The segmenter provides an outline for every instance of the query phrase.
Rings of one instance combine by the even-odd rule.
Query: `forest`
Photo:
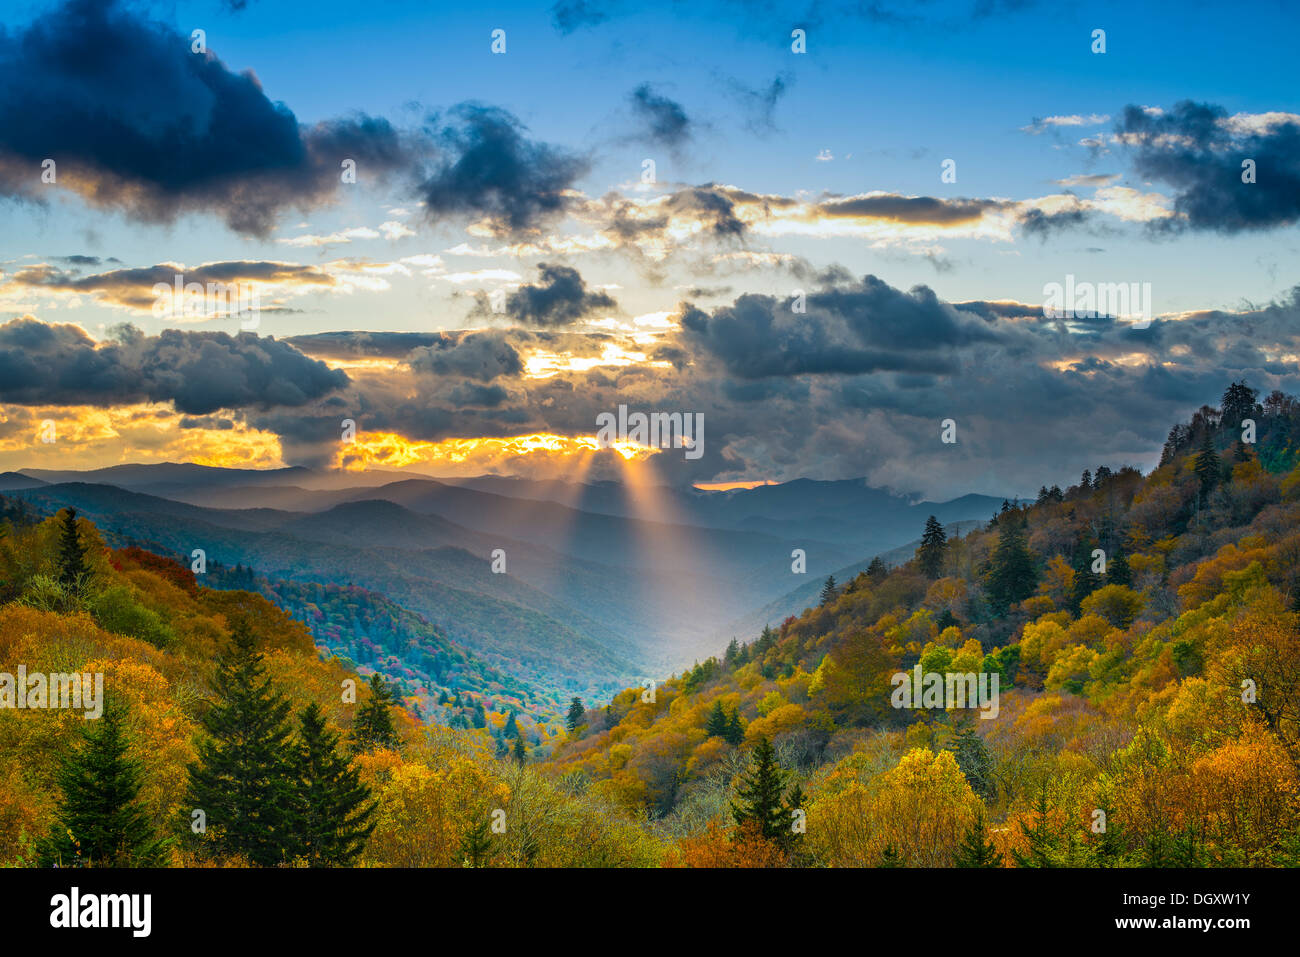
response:
[[[932,518],[912,558],[891,568],[879,559],[850,581],[826,580],[817,605],[658,683],[624,690],[607,702],[530,711],[519,686],[449,654],[434,631],[358,591],[238,579],[210,589],[176,561],[135,548],[114,549],[69,508],[45,517],[6,500],[0,542],[0,671],[103,673],[108,703],[99,721],[61,709],[0,710],[0,862],[10,866],[827,867],[1263,867],[1300,865],[1300,399],[1231,383],[1217,407],[1204,406],[1173,428],[1153,472],[1102,463],[1069,485],[1041,489],[1034,502],[1007,501],[985,526],[960,537]],[[973,708],[895,707],[894,676],[920,673],[998,675],[996,718]],[[387,646],[420,648],[419,668],[391,682],[379,666]]]

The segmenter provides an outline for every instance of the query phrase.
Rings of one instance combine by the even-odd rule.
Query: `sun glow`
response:
[[[641,461],[661,450],[620,440],[603,449],[595,435],[568,436],[552,433],[533,433],[519,436],[446,439],[438,442],[425,442],[409,439],[396,433],[364,432],[358,434],[355,441],[344,446],[338,454],[337,467],[352,471],[362,471],[368,468],[405,468],[416,464],[442,468],[450,472],[480,472],[498,467],[508,460],[531,456],[588,458],[597,453],[612,451],[624,461]]]

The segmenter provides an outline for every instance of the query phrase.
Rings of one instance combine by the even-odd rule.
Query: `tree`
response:
[[[867,576],[871,581],[876,582],[884,579],[888,575],[888,570],[880,556],[875,556],[870,562],[866,571]]]
[[[214,703],[200,719],[207,736],[198,743],[198,760],[188,766],[188,806],[204,812],[206,823],[205,841],[220,853],[245,856],[253,863],[266,866],[288,862],[302,849],[292,815],[297,769],[286,719],[291,705],[272,685],[247,624],[242,620],[234,624],[231,650],[219,661],[213,683]]]
[[[1202,444],[1198,452],[1195,467],[1195,471],[1200,481],[1200,487],[1203,495],[1208,494],[1218,483],[1220,471],[1220,461],[1215,449],[1210,429],[1208,425],[1204,431]]]
[[[764,838],[780,844],[788,830],[783,799],[785,774],[776,761],[774,749],[767,737],[759,735],[751,756],[751,766],[743,776],[737,790],[738,802],[731,802],[731,809],[736,825],[743,827],[749,824]]]
[[[1119,585],[1130,586],[1132,582],[1131,570],[1123,551],[1117,551],[1116,555],[1107,563],[1107,579],[1109,583]]]
[[[516,737],[519,735],[515,712],[511,711],[503,728],[503,737],[507,738]]]
[[[66,757],[56,777],[63,797],[49,837],[37,844],[38,860],[41,867],[156,867],[164,864],[166,841],[158,839],[153,824],[138,800],[143,774],[140,763],[129,755],[131,742],[124,726],[125,708],[119,701],[109,697],[100,720],[85,723],[79,732],[83,743]]]
[[[62,513],[60,536],[58,549],[59,581],[67,589],[74,594],[80,591],[87,574],[83,549],[78,532],[75,508],[66,508]]]
[[[707,717],[705,726],[706,736],[711,737],[717,736],[726,738],[727,734],[728,719],[720,699],[715,701]]]
[[[1025,543],[1023,531],[1020,522],[1005,522],[1000,525],[998,542],[993,553],[985,580],[986,594],[995,611],[1002,615],[1010,606],[1032,596],[1036,588],[1038,575],[1033,556]]]
[[[318,704],[312,703],[300,713],[300,739],[298,747],[298,791],[295,818],[304,858],[313,866],[342,866],[350,864],[359,856],[376,825],[372,820],[376,807],[369,788],[360,780],[359,771],[338,751],[339,735],[327,728],[322,710]]]
[[[1004,860],[1002,855],[990,841],[983,815],[981,812],[967,831],[956,852],[954,865],[959,868],[1000,868],[1003,864]]]
[[[1025,852],[1012,848],[1012,857],[1016,866],[1022,868],[1052,868],[1058,866],[1060,835],[1049,819],[1052,812],[1048,797],[1047,788],[1045,782],[1040,788],[1031,809],[1032,823],[1027,824],[1024,817],[1017,823],[1028,846]]]
[[[1083,600],[1093,593],[1101,584],[1101,576],[1092,570],[1093,560],[1092,554],[1096,541],[1083,537],[1077,541],[1073,556],[1072,567],[1074,572],[1070,596],[1070,608],[1075,615],[1080,614]]]
[[[355,749],[359,752],[397,748],[399,741],[390,710],[391,705],[395,703],[394,697],[385,680],[377,673],[371,676],[369,683],[370,696],[358,709],[352,731]]]
[[[730,744],[734,746],[740,745],[744,739],[744,730],[739,720],[738,709],[733,711],[728,720],[723,735],[725,740]]]
[[[1221,424],[1229,428],[1240,429],[1242,420],[1255,416],[1257,407],[1256,402],[1258,391],[1247,386],[1244,381],[1231,383],[1224,392],[1221,401],[1222,414],[1220,420]]]
[[[576,733],[577,729],[582,725],[585,714],[585,709],[580,698],[575,696],[571,700],[566,719],[566,724],[569,732]]]
[[[881,853],[878,867],[883,868],[899,868],[903,866],[901,858],[898,852],[892,844],[887,844]]]
[[[837,592],[837,586],[833,575],[827,578],[821,591],[819,602],[820,606],[825,606],[831,603],[835,600]]]
[[[994,788],[993,775],[993,761],[983,741],[975,732],[971,720],[964,720],[959,723],[949,748],[974,793],[986,800],[992,796]]]
[[[521,767],[526,763],[527,755],[527,749],[525,744],[523,735],[520,733],[516,733],[512,751],[513,758]]]
[[[468,830],[462,838],[460,844],[460,854],[466,868],[483,868],[488,861],[491,851],[490,825],[488,820],[484,819],[478,824]]]
[[[942,525],[932,514],[926,521],[920,545],[917,551],[917,560],[922,571],[928,578],[937,578],[941,574],[948,539]]]

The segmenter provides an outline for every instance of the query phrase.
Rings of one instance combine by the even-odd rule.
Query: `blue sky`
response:
[[[899,375],[939,375],[921,406],[962,390],[951,377],[986,361],[954,351],[930,362],[864,355],[849,375],[800,349],[858,348],[853,315],[778,330],[773,343],[784,365],[743,360],[728,351],[741,296],[784,298],[872,275],[901,293],[923,285],[942,303],[1041,303],[1048,282],[1150,282],[1152,311],[1169,323],[1220,309],[1201,335],[1223,354],[1217,366],[1180,369],[1150,343],[1092,348],[1091,330],[1073,328],[1064,348],[1046,325],[1031,359],[1018,358],[1020,325],[998,342],[1000,361],[1029,362],[1066,392],[1094,373],[1069,368],[1087,355],[1122,364],[1138,392],[1172,375],[1161,417],[1223,377],[1251,373],[1262,389],[1290,382],[1290,344],[1269,341],[1247,360],[1226,342],[1233,319],[1291,296],[1298,240],[1285,189],[1297,173],[1287,147],[1298,108],[1294,45],[1300,13],[1284,4],[876,4],[865,17],[852,4],[702,3],[455,6],[395,0],[220,3],[74,2],[0,5],[6,38],[0,58],[40,92],[0,107],[14,132],[0,142],[10,201],[0,200],[0,319],[74,325],[101,344],[125,321],[153,338],[169,327],[186,335],[236,335],[230,316],[175,320],[141,307],[146,271],[163,265],[290,264],[300,274],[270,287],[256,334],[281,340],[328,332],[488,333],[508,340],[535,375],[491,385],[511,397],[477,410],[457,405],[452,392],[428,396],[448,414],[435,425],[388,416],[383,433],[425,443],[496,432],[578,435],[589,408],[558,415],[536,389],[578,386],[580,377],[667,370],[711,383],[702,405],[740,394],[828,403],[825,447],[769,441],[738,433],[689,477],[721,480],[862,475],[876,460],[844,453],[832,424],[875,415],[882,448],[907,446],[901,431],[844,395],[899,396]],[[24,64],[21,41],[39,22],[75,32],[101,15],[161,40],[104,52],[103,81],[121,90],[94,109],[120,115],[124,138],[204,115],[209,96],[150,89],[150,54],[188,71],[171,48],[201,27],[220,76],[253,71],[266,100],[293,112],[319,182],[281,184],[255,230],[231,224],[236,179],[278,176],[256,141],[218,144],[231,167],[163,183],[157,156],[116,161],[100,143],[65,147],[73,186],[38,187],[28,177],[48,141],[75,143],[77,135],[28,116],[36,99],[94,95],[77,61]],[[401,158],[345,187],[330,186],[318,128],[362,115],[386,122],[403,141]],[[481,132],[465,103],[514,130],[519,162],[504,170],[466,145]],[[292,461],[297,442],[239,406],[218,414],[265,441],[249,462]],[[1068,444],[1148,458],[1156,425],[1121,430]],[[996,444],[990,430],[987,447],[944,483],[1005,487],[1008,472],[986,460]],[[1238,151],[1257,148],[1268,158],[1247,201],[1231,176],[1206,176],[1207,163],[1232,171]],[[618,209],[669,217],[664,231],[617,233]],[[88,396],[12,389],[15,423],[40,404]],[[489,183],[479,195],[428,205],[430,184]],[[513,304],[561,298],[583,284],[564,312],[524,315]],[[926,471],[876,467],[882,482],[937,485]],[[148,450],[110,443],[83,448],[78,463]],[[541,264],[562,265],[579,277],[564,287],[542,278]],[[711,318],[694,332],[681,324],[686,302]],[[1209,127],[1177,105],[1188,100],[1216,111]],[[586,11],[587,22],[561,30],[564,9]],[[501,318],[485,306],[494,292],[513,303]],[[520,217],[503,226],[500,202],[522,203]],[[655,186],[637,185],[646,159],[656,162]],[[806,30],[807,53],[791,52],[793,28]],[[391,402],[357,387],[348,403]],[[506,30],[506,53],[492,54],[492,30]],[[719,204],[740,218],[730,226],[711,218]],[[182,414],[165,389],[145,397]],[[1092,53],[1092,30],[1105,29],[1106,52]],[[956,162],[956,183],[940,179],[945,159]],[[17,463],[28,450],[14,444],[0,459]],[[193,149],[200,165],[215,151],[211,141]],[[555,362],[605,353],[608,363]],[[859,198],[867,213],[833,210]],[[342,369],[344,356],[311,356]]]

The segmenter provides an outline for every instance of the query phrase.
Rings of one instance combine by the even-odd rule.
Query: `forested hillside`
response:
[[[565,714],[532,721],[506,679],[445,659],[439,633],[381,597],[356,589],[266,581],[241,568],[216,570],[217,580],[272,594],[307,625],[252,591],[206,589],[176,563],[137,549],[107,549],[93,525],[65,511],[40,521],[22,506],[6,506],[0,553],[0,672],[103,672],[111,705],[98,722],[66,709],[0,709],[0,861],[6,863],[335,864],[441,866],[1286,866],[1300,863],[1300,402],[1277,392],[1260,403],[1245,385],[1233,384],[1218,409],[1204,407],[1173,431],[1153,474],[1102,464],[1069,487],[1043,488],[1034,504],[1006,504],[986,526],[959,537],[930,520],[914,557],[891,569],[879,560],[845,583],[825,582],[818,605],[656,686],[628,689],[596,708],[571,700]],[[420,721],[428,696],[395,696],[378,674],[365,680],[394,642],[427,641],[439,700],[452,727]],[[994,693],[977,707],[920,694],[931,675],[977,675]],[[122,782],[113,807],[93,812],[85,783],[110,777]],[[399,674],[404,693],[427,678]]]

